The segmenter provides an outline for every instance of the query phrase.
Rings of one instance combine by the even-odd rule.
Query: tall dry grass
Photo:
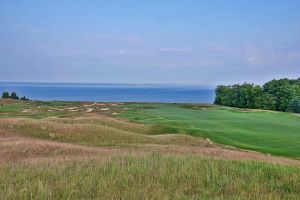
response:
[[[136,156],[120,156],[112,157],[105,161],[93,161],[58,165],[16,166],[5,166],[0,169],[0,199],[131,199],[243,199],[299,199],[300,193],[300,168],[296,167],[255,162],[229,161],[217,160],[195,156],[171,156],[154,154],[156,155]]]

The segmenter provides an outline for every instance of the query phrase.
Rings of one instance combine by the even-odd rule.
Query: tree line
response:
[[[262,86],[248,83],[240,84],[228,85],[230,86],[221,85],[217,86],[215,91],[216,95],[215,100],[215,104],[233,107],[243,108],[260,109],[289,112],[293,112],[300,113],[300,78],[296,79],[289,79],[285,78],[277,80],[274,79],[266,83]]]
[[[19,97],[16,92],[12,92],[10,95],[9,92],[3,92],[2,94],[2,98],[5,99],[11,99],[20,100],[18,99],[28,101],[29,99],[24,96],[20,98]]]

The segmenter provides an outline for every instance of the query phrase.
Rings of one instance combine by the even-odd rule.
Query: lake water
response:
[[[24,96],[34,100],[55,100],[78,101],[87,101],[110,102],[144,102],[187,103],[212,103],[215,96],[213,89],[206,89],[200,86],[180,85],[161,85],[139,84],[91,84],[61,83],[1,83],[0,84],[0,92],[7,91],[9,92],[16,91],[19,97]]]

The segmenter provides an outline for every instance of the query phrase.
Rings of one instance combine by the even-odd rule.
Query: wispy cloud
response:
[[[29,30],[31,31],[29,32],[37,33],[46,32],[46,29],[44,28],[33,28]]]
[[[172,53],[175,52],[173,53],[180,52],[190,52],[193,50],[191,49],[177,48],[163,48],[159,49],[159,52],[168,52]]]
[[[230,49],[231,48],[227,47],[229,46],[223,43],[209,43],[205,44],[205,45],[208,50],[215,51],[226,51]]]
[[[30,33],[31,32],[35,33],[46,32],[46,29],[44,28],[32,28],[34,29],[30,29]]]
[[[103,39],[107,40],[120,41],[124,41],[129,43],[142,44],[146,42],[140,37],[133,35],[129,35],[111,34],[106,34],[100,33],[98,34],[88,34],[84,35],[83,39],[96,39],[103,40]]]

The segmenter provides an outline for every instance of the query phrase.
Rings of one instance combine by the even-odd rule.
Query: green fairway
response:
[[[232,108],[227,108],[215,106],[192,105],[174,104],[151,104],[144,103],[140,104],[132,104],[128,105],[131,109],[123,111],[120,116],[131,120],[149,124],[161,124],[166,126],[166,130],[175,133],[184,133],[205,138],[209,138],[215,142],[242,148],[260,151],[265,153],[269,153],[277,155],[282,155],[292,157],[300,157],[300,117],[292,114],[275,112],[236,109]]]

